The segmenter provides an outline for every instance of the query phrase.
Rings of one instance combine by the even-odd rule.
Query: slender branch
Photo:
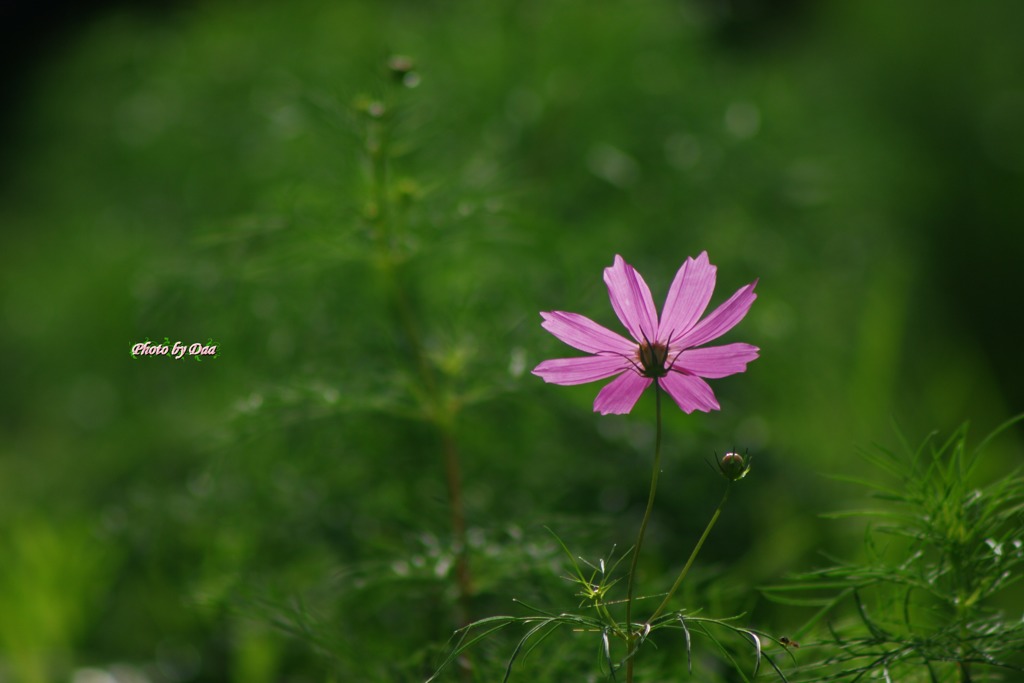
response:
[[[655,379],[656,423],[656,437],[653,469],[647,505],[641,524],[632,557],[627,586],[626,617],[627,652],[632,653],[635,639],[632,626],[632,604],[636,571],[640,552],[649,520],[653,507],[660,471],[660,464],[662,433],[661,392],[660,384]],[[633,683],[634,656],[630,656],[627,660],[627,683]]]
[[[730,481],[720,502],[713,515],[687,561],[670,590],[662,602],[649,619],[647,623],[653,622],[657,617],[661,615],[680,586],[688,573],[712,529],[715,525],[728,498],[732,483]]]

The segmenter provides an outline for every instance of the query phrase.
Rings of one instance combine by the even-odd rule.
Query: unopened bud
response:
[[[395,82],[409,88],[414,88],[420,83],[420,76],[415,70],[415,63],[413,59],[404,55],[394,55],[387,60],[387,65],[392,77]]]
[[[750,470],[749,461],[738,453],[733,452],[729,452],[722,457],[719,463],[720,472],[730,481],[737,481],[745,477]]]
[[[410,72],[414,69],[414,62],[411,57],[396,54],[391,56],[387,62],[388,67],[399,79],[406,74]]]

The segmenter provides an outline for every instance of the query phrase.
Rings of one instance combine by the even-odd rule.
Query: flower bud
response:
[[[737,453],[733,452],[729,452],[722,457],[719,463],[720,472],[730,481],[737,481],[745,477],[750,470],[749,460]]]
[[[420,76],[415,70],[415,63],[413,59],[404,55],[392,55],[387,62],[387,66],[392,78],[395,82],[408,88],[414,88],[420,83]]]

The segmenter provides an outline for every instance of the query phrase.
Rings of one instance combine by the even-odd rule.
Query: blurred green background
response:
[[[682,1],[296,2],[211,1],[154,13],[125,7],[94,13],[38,59],[5,117],[0,185],[0,681],[423,681],[457,623],[452,540],[442,455],[446,434],[459,444],[474,587],[470,617],[516,612],[513,597],[567,610],[576,605],[547,525],[592,561],[630,546],[645,503],[653,438],[653,400],[647,395],[630,416],[598,416],[590,410],[598,386],[554,387],[528,373],[542,359],[576,354],[540,329],[539,310],[574,310],[616,328],[600,273],[620,253],[647,278],[659,306],[681,261],[706,249],[720,271],[714,304],[757,277],[759,297],[747,319],[725,339],[758,344],[763,352],[747,373],[714,382],[720,413],[666,416],[665,471],[641,569],[649,593],[671,582],[718,499],[720,486],[704,462],[729,449],[750,450],[755,463],[706,548],[686,599],[724,615],[746,610],[751,625],[783,633],[802,617],[760,600],[754,587],[813,566],[820,548],[855,554],[861,530],[817,517],[861,495],[826,476],[859,473],[858,448],[895,441],[894,419],[911,442],[969,419],[978,438],[1024,406],[1019,268],[1024,259],[1024,3],[994,0],[943,9],[927,2]],[[540,681],[594,666],[596,647],[569,638],[557,657],[531,656]],[[132,343],[164,340],[217,343],[215,359],[131,358]],[[990,449],[989,476],[1022,461],[1019,428]],[[381,196],[366,149],[385,130],[390,172]],[[458,417],[444,431],[423,412],[430,402],[447,401]],[[400,84],[384,64],[395,53],[413,58],[416,74]],[[434,394],[417,388],[417,357],[439,382]],[[376,217],[382,202],[395,209],[384,241]],[[400,260],[399,276],[382,277],[381,254]],[[500,642],[476,655],[476,666],[507,653]],[[420,334],[414,341],[400,323],[409,311]]]

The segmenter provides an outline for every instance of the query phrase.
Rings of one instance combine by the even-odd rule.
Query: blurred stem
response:
[[[656,423],[656,437],[653,469],[647,505],[641,524],[634,549],[628,576],[626,610],[627,672],[627,683],[633,683],[634,654],[633,650],[636,637],[633,630],[632,617],[632,605],[636,570],[639,556],[646,530],[653,507],[660,471],[660,464],[662,433],[661,394],[660,384],[655,379]]]
[[[390,203],[388,161],[389,126],[386,118],[374,118],[368,122],[365,148],[371,163],[371,209],[368,214],[378,252],[378,266],[385,280],[385,287],[420,377],[426,418],[433,424],[440,437],[456,559],[457,611],[456,620],[459,627],[469,624],[469,601],[473,590],[467,554],[465,511],[462,490],[461,467],[455,427],[458,410],[458,404],[446,399],[432,367],[420,334],[417,316],[401,272],[401,259],[394,251],[394,238]]]
[[[470,612],[469,601],[472,590],[472,584],[468,561],[468,551],[466,543],[466,533],[465,514],[462,493],[461,473],[459,453],[456,440],[451,429],[442,427],[442,435],[446,478],[449,497],[452,529],[456,544],[456,576],[458,588],[459,613],[457,618],[461,627],[469,624]]]
[[[390,241],[388,217],[388,179],[387,151],[390,137],[387,122],[378,118],[374,118],[368,123],[365,148],[371,162],[371,193],[373,221],[378,232],[377,236],[386,254],[390,254]]]
[[[712,517],[682,570],[667,595],[648,621],[648,623],[652,623],[657,617],[661,615],[680,586],[691,568],[702,547],[716,523],[728,498],[732,482],[729,482],[721,500]]]
[[[456,561],[456,579],[458,590],[458,608],[457,621],[459,627],[468,625],[470,617],[469,601],[473,590],[469,566],[464,503],[462,492],[461,462],[455,430],[457,420],[458,406],[444,397],[422,343],[412,305],[396,273],[392,273],[392,288],[398,317],[416,362],[425,394],[428,409],[426,415],[440,435]]]

